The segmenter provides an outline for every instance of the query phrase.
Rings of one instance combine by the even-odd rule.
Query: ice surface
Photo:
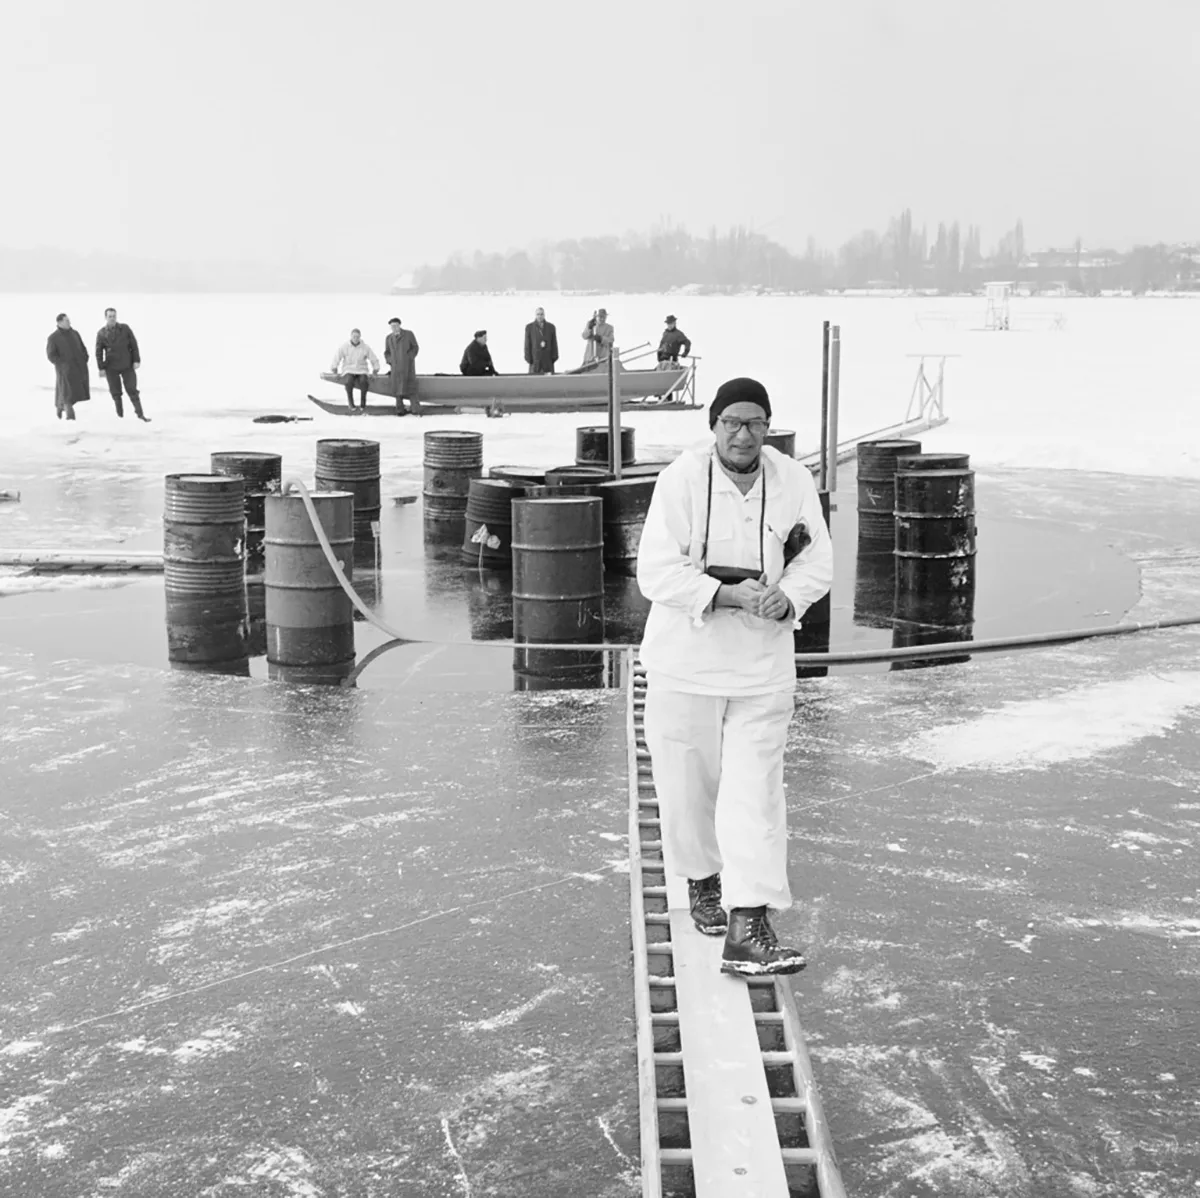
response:
[[[205,466],[210,451],[263,447],[285,453],[285,466],[310,476],[314,441],[321,435],[361,435],[382,440],[385,475],[419,476],[422,432],[439,426],[483,430],[487,463],[573,461],[575,426],[596,421],[590,415],[442,416],[419,420],[348,419],[323,414],[305,399],[306,393],[341,399],[341,391],[317,377],[353,325],[381,353],[388,317],[398,314],[419,338],[422,371],[453,371],[474,328],[486,327],[499,369],[521,371],[522,328],[539,303],[558,327],[563,367],[576,366],[582,353],[581,327],[596,305],[606,304],[623,348],[658,339],[666,312],[675,312],[700,358],[699,395],[706,402],[723,379],[745,373],[762,379],[773,397],[776,426],[796,429],[798,450],[818,443],[822,319],[841,324],[842,435],[866,433],[903,418],[921,352],[958,354],[946,365],[946,427],[923,437],[927,449],[969,451],[975,465],[1086,469],[1131,474],[1200,476],[1200,302],[1188,298],[1016,299],[1009,332],[985,332],[983,298],[559,296],[264,296],[79,294],[74,296],[2,295],[0,313],[8,386],[0,401],[0,488],[34,469],[67,480],[79,468],[96,482]],[[43,354],[56,312],[66,309],[90,348],[110,302],[135,329],[144,355],[141,382],[151,425],[116,419],[104,385],[93,375],[93,397],[73,426],[54,419],[52,369]],[[643,459],[704,440],[708,432],[702,412],[631,415]],[[311,423],[259,426],[250,417],[269,412],[316,416]]]

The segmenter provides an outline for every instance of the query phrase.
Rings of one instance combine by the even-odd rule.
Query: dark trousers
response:
[[[360,392],[361,405],[365,410],[369,379],[366,374],[346,375],[344,384],[349,405],[354,408],[353,388],[357,386]]]
[[[122,395],[122,382],[135,414],[140,417],[143,415],[135,370],[131,367],[123,371],[104,369],[108,385],[118,416],[123,416]]]

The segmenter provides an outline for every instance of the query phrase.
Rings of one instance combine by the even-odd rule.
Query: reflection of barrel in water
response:
[[[513,638],[513,606],[511,573],[477,569],[466,571],[463,576],[466,586],[469,627],[472,639],[477,641],[506,640]]]
[[[257,657],[265,655],[267,651],[266,616],[266,605],[265,588],[261,573],[247,580],[246,591],[247,619],[247,651],[250,657]]]
[[[893,624],[893,648],[942,643],[968,642],[973,639],[973,623],[954,626],[933,626],[898,620]],[[970,653],[941,657],[917,658],[895,661],[891,664],[891,670],[896,671],[915,668],[970,662]]]
[[[794,652],[799,653],[828,653],[830,643],[830,622],[802,622],[802,627],[793,633]],[[824,677],[828,675],[829,669],[828,665],[811,665],[797,664],[796,675],[797,679]]]
[[[596,687],[603,684],[603,656],[599,650],[583,650],[582,646],[601,642],[604,632],[604,589],[602,503],[598,497],[572,497],[548,499],[519,499],[513,502],[513,601],[515,690]],[[538,644],[581,644],[581,650],[536,648]]]
[[[268,496],[266,505],[265,570],[268,676],[291,682],[337,683],[351,672],[355,657],[352,605],[324,554],[300,495]],[[318,518],[347,580],[353,582],[353,496],[347,492],[318,492],[311,496]]]
[[[204,598],[191,596],[179,597],[168,594],[166,598],[166,625],[169,661],[173,669],[249,676],[246,599],[244,594],[229,594]]]
[[[856,562],[853,623],[862,627],[887,628],[892,627],[895,596],[896,562],[894,551],[881,552],[870,545],[860,542]]]
[[[363,604],[373,611],[378,611],[383,599],[382,574],[380,567],[377,543],[373,539],[369,541],[356,540],[354,550],[353,587]],[[367,619],[356,607],[352,607],[354,621],[363,622]]]
[[[607,643],[640,645],[652,604],[642,593],[634,575],[606,570],[604,582],[605,586],[604,611],[605,623],[605,639]]]

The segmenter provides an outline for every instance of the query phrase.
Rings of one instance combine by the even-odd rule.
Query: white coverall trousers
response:
[[[795,702],[793,690],[736,698],[684,693],[655,687],[651,677],[647,689],[645,728],[659,804],[664,845],[673,873],[698,880],[720,872],[724,908],[767,906],[779,912],[790,907],[792,900],[787,874],[787,820],[783,778],[784,749]]]

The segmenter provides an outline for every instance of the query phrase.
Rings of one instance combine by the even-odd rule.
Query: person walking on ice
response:
[[[658,476],[637,557],[637,582],[651,605],[640,652],[647,674],[645,729],[660,806],[665,855],[673,872],[687,878],[692,919],[700,933],[725,936],[720,971],[738,976],[791,973],[805,966],[803,952],[780,944],[768,915],[793,905],[787,870],[787,816],[783,780],[784,750],[795,701],[794,633],[808,607],[829,592],[832,578],[832,547],[811,473],[803,464],[764,444],[772,408],[764,385],[751,378],[735,378],[719,387],[708,413],[715,440],[711,448],[686,451]]]
[[[106,379],[118,418],[123,416],[122,384],[139,421],[150,422],[142,408],[136,373],[141,364],[139,347],[132,329],[126,324],[118,322],[116,309],[111,307],[105,310],[105,324],[97,333],[95,348],[97,367]]]

